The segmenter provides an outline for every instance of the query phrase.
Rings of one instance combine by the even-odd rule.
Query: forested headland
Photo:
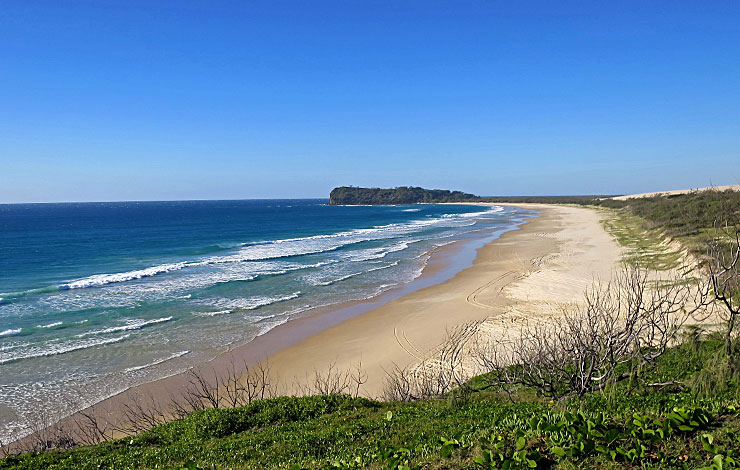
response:
[[[393,188],[365,188],[350,186],[341,186],[333,189],[330,194],[330,205],[380,205],[403,204],[434,203],[469,202],[478,202],[481,198],[475,195],[458,191],[441,190],[435,189],[431,190],[418,187],[410,187],[404,186]]]

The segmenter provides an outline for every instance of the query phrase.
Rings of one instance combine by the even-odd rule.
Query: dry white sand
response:
[[[711,191],[724,191],[729,190],[736,191],[740,191],[740,185],[725,185],[723,186],[715,186],[699,188],[653,192],[619,196],[611,198],[617,200],[627,200],[637,198],[649,197],[666,195],[687,194],[696,192]]]

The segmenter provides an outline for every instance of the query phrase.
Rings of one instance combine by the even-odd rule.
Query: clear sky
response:
[[[334,185],[384,186],[415,185],[462,190],[484,195],[614,194],[740,183],[740,1],[581,1],[354,1],[90,0],[86,1],[0,0],[0,202],[49,201],[326,197]]]

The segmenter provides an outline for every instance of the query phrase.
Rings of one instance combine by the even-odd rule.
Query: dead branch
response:
[[[715,236],[708,245],[708,269],[714,298],[721,307],[718,313],[724,325],[725,354],[731,375],[737,372],[737,352],[734,343],[738,321],[740,317],[740,226],[731,227],[726,224],[722,227],[715,227]]]
[[[143,396],[138,393],[133,393],[127,401],[122,403],[121,408],[124,417],[124,421],[116,426],[115,430],[124,434],[132,436],[148,430],[158,425],[166,423],[168,415],[161,409],[159,404],[155,397],[151,395]]]
[[[363,362],[359,361],[356,367],[350,374],[350,380],[353,386],[353,391],[352,396],[355,398],[359,397],[361,388],[367,381],[368,376],[366,372],[362,367],[362,363]]]
[[[644,365],[654,362],[673,343],[680,328],[696,311],[706,305],[707,289],[699,282],[689,282],[675,275],[660,281],[654,281],[646,270],[625,265],[607,285],[596,284],[586,293],[584,306],[564,309],[561,320],[546,324],[525,325],[517,335],[503,334],[499,337],[489,338],[478,345],[476,356],[478,362],[488,374],[489,382],[510,391],[514,387],[531,387],[550,397],[559,398],[574,394],[580,396],[588,392],[603,389],[607,384],[622,379],[616,372],[622,364],[633,363]]]
[[[313,379],[309,384],[309,389],[311,394],[322,395],[340,394],[345,393],[350,389],[351,381],[351,376],[349,371],[341,371],[336,368],[336,362],[330,362],[325,371],[320,371],[314,368],[314,374]]]
[[[102,416],[99,407],[94,406],[80,411],[73,415],[71,419],[75,426],[75,434],[80,443],[84,445],[90,445],[99,443],[112,438],[113,430],[107,418]]]

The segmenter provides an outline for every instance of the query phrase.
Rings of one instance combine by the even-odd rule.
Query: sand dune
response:
[[[665,195],[687,194],[696,192],[709,191],[711,190],[716,191],[724,191],[729,190],[736,191],[740,191],[740,185],[726,185],[722,186],[715,186],[699,188],[653,192],[619,196],[612,198],[616,200],[625,200],[637,198],[649,197]]]

